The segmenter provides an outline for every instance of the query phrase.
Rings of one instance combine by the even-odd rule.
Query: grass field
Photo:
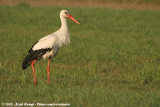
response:
[[[145,106],[156,107],[160,106],[160,19],[160,11],[147,11],[125,10],[120,10],[105,8],[80,8],[58,7],[31,7],[25,4],[23,4],[14,7],[0,6],[0,84],[0,102],[3,103],[37,103],[69,103],[72,107],[79,106],[91,106],[96,107],[101,106],[116,107],[133,107],[138,106],[140,107]],[[51,60],[50,83],[48,86],[47,81],[47,60],[41,60],[35,63],[36,75],[38,84],[35,88],[32,69],[29,66],[26,70],[22,71],[21,64],[29,49],[33,44],[36,41],[42,37],[55,31],[60,27],[59,13],[61,9],[67,9],[81,24],[79,25],[69,20],[68,21],[71,38],[71,44],[67,46],[63,46],[56,57]]]

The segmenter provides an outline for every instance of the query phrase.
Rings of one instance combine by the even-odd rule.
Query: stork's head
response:
[[[67,10],[62,10],[60,13],[61,16],[66,17],[70,19],[78,24],[81,24],[72,16],[71,16]]]

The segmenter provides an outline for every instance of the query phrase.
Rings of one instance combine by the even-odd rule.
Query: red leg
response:
[[[34,63],[38,60],[34,60],[31,65],[32,65],[33,74],[34,74],[35,85],[37,85],[35,73],[34,67]]]
[[[47,72],[48,78],[48,85],[49,83],[49,70],[50,58],[48,60]]]

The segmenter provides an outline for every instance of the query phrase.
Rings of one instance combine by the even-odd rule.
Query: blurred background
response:
[[[160,0],[0,0],[0,5],[11,5],[9,6],[16,5],[21,3],[25,3],[28,4],[32,6],[46,6],[50,5],[55,6],[73,6],[80,7],[84,6],[99,7],[103,7],[120,8],[124,8],[131,9],[129,8],[136,9],[150,9],[155,10],[160,9]]]

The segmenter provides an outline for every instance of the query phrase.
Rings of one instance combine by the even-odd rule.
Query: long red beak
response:
[[[69,14],[68,17],[70,19],[78,24],[80,24],[76,19]]]

